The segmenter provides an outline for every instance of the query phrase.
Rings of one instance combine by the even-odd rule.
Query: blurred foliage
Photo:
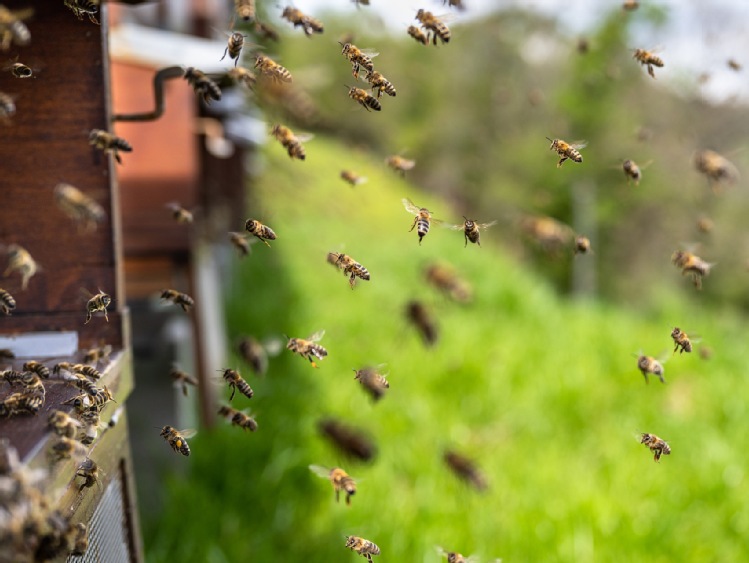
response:
[[[271,249],[255,243],[251,257],[235,261],[226,311],[232,342],[241,335],[304,337],[322,328],[329,353],[317,369],[287,351],[272,360],[266,378],[253,377],[238,357],[232,359],[255,389],[255,398],[234,397],[237,409],[251,405],[260,427],[253,435],[223,423],[191,439],[191,458],[179,458],[181,472],[166,479],[165,513],[143,515],[148,561],[360,561],[344,548],[344,534],[358,534],[379,544],[382,561],[440,562],[435,546],[505,561],[660,561],[745,560],[749,523],[743,501],[749,493],[747,416],[741,389],[746,353],[740,342],[741,324],[732,312],[685,308],[675,290],[658,301],[658,307],[639,311],[559,298],[548,283],[523,268],[505,252],[496,227],[483,233],[482,246],[465,248],[462,233],[433,227],[420,247],[399,199],[405,196],[442,214],[449,210],[442,198],[421,194],[365,151],[353,150],[320,135],[308,144],[306,162],[290,161],[282,147],[272,142],[263,152],[265,171],[252,190],[251,213],[277,230]],[[366,431],[377,441],[379,456],[370,464],[344,458],[317,434],[317,422],[329,414]],[[448,260],[474,287],[474,301],[465,305],[454,304],[425,285],[421,270],[434,260]],[[427,350],[402,315],[405,303],[416,296],[426,301],[437,315],[441,340]],[[308,464],[340,465],[361,481],[350,507],[335,501],[331,484],[309,472]],[[447,447],[473,458],[488,478],[489,489],[481,494],[456,478],[441,461]],[[381,402],[373,404],[354,379],[350,369],[385,362],[389,365],[391,388]],[[329,250],[345,250],[371,271],[372,279],[351,290],[345,277],[324,261]],[[670,356],[672,325],[698,329],[713,358],[701,361],[698,353]],[[655,356],[667,352],[666,384],[644,383],[632,354],[640,350]],[[674,452],[656,464],[635,434],[651,431],[668,440]],[[344,165],[369,178],[369,182],[352,189],[337,176]],[[573,260],[570,250],[560,260]]]

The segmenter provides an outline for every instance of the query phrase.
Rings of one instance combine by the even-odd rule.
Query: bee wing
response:
[[[310,133],[298,133],[296,134],[295,134],[297,141],[302,142],[306,142],[311,140],[314,138],[314,134]]]
[[[267,338],[262,341],[262,345],[267,355],[273,357],[277,356],[281,352],[285,346],[284,341],[280,337],[276,336]]]
[[[460,223],[462,224],[442,224],[443,227],[453,230],[461,230],[461,231],[465,229],[465,223]]]
[[[371,58],[377,57],[380,53],[372,49],[361,49],[362,54],[363,54]]]
[[[405,170],[410,170],[415,167],[416,162],[415,160],[401,159],[401,167]]]
[[[306,339],[312,342],[316,342],[320,340],[324,337],[325,333],[325,329],[323,329],[316,332]]]
[[[587,141],[583,140],[578,140],[570,144],[570,147],[574,149],[580,149],[584,148],[588,145]]]
[[[420,208],[414,204],[411,200],[407,198],[402,198],[402,202],[404,206],[407,211],[414,214],[418,214],[420,210]]]
[[[314,465],[309,465],[309,469],[318,476],[322,478],[329,479],[330,469],[323,466],[312,464]]]
[[[480,229],[486,229],[491,227],[498,223],[497,222],[496,220],[488,223],[483,223],[477,224],[477,227]]]
[[[183,430],[179,430],[177,431],[183,438],[188,439],[193,437],[197,434],[197,430],[193,429],[185,429]]]
[[[433,218],[435,217],[430,217],[430,222],[440,225],[442,225],[446,222],[444,221],[439,219]]]

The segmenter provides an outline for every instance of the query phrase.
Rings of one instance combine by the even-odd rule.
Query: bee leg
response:
[[[663,375],[659,374],[657,374],[661,382],[664,384],[666,383],[664,378]]]
[[[646,384],[649,384],[649,380],[646,372],[642,371]]]
[[[224,54],[221,58],[220,60],[223,60],[226,56],[228,52],[228,45],[227,48],[225,50]]]
[[[340,491],[337,487],[335,491],[336,497],[336,502],[339,502],[339,495]]]
[[[231,386],[232,390],[232,392],[229,400],[230,402],[232,401],[236,391],[236,387],[233,383]]]
[[[257,235],[255,235],[257,238],[267,246],[270,248],[270,244],[266,240],[261,237]]]
[[[317,364],[314,361],[311,356],[307,356],[307,358],[310,362],[313,368],[318,368]]]
[[[563,162],[567,160],[569,158],[565,156],[563,156],[559,161],[557,165],[557,168],[559,168],[562,166]]]
[[[182,386],[183,394],[185,397],[188,396],[188,389],[186,384],[183,384]]]
[[[654,80],[655,78],[653,66],[649,64],[648,66],[647,64],[648,71],[648,73]]]
[[[355,275],[352,273],[349,280],[350,286],[353,291],[356,282]]]
[[[118,164],[122,164],[122,160],[118,152],[115,149],[114,154],[114,156]]]
[[[348,506],[350,506],[351,500],[350,501],[351,495],[347,493],[346,500],[347,507]]]
[[[416,226],[418,221],[418,217],[417,215],[414,219],[414,221],[411,228],[410,228],[409,232],[413,231],[413,230]]]
[[[468,239],[467,235],[464,235],[465,241],[464,248],[468,247],[467,246]]]
[[[86,322],[85,320],[84,324],[88,324],[88,323],[91,319],[91,312],[87,313]]]

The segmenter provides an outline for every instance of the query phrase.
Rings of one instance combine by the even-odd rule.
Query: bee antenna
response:
[[[553,142],[553,140],[548,137],[544,137],[551,142]]]

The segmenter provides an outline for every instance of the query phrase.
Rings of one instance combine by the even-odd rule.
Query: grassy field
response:
[[[191,439],[192,457],[184,460],[185,470],[167,479],[168,502],[164,514],[143,516],[148,561],[289,561],[322,562],[363,560],[344,548],[344,535],[357,534],[378,543],[382,561],[439,562],[435,545],[490,561],[748,561],[749,437],[744,382],[747,358],[742,320],[727,312],[702,309],[698,300],[680,303],[666,294],[656,310],[566,300],[502,251],[502,243],[485,231],[482,246],[465,248],[462,233],[434,227],[421,246],[400,201],[407,196],[443,219],[459,223],[444,202],[426,196],[366,155],[319,137],[307,145],[307,162],[290,161],[281,147],[273,143],[264,150],[264,172],[253,193],[254,204],[247,214],[272,226],[278,235],[271,248],[255,243],[251,257],[238,263],[230,281],[227,311],[230,335],[305,337],[321,328],[329,355],[317,369],[287,351],[272,359],[268,375],[262,380],[241,369],[255,390],[255,398],[234,397],[236,407],[252,406],[260,427],[255,435],[224,425]],[[317,434],[317,422],[330,415],[366,430],[378,444],[377,458],[368,464],[345,459]],[[428,262],[440,259],[450,261],[475,288],[472,304],[454,304],[425,285],[422,269]],[[440,337],[435,347],[426,348],[403,316],[404,303],[417,296],[431,305],[438,319]],[[350,507],[336,502],[330,484],[309,472],[308,464],[341,465],[361,481]],[[447,447],[472,457],[486,475],[489,489],[479,493],[455,477],[441,459]],[[391,389],[381,402],[373,404],[354,380],[352,368],[387,362]],[[350,291],[346,278],[324,262],[327,251],[344,250],[369,269],[373,278]],[[706,361],[696,353],[672,356],[669,332],[675,325],[698,333],[714,355]],[[656,356],[666,351],[665,386],[655,379],[646,386],[632,354],[641,351]],[[673,452],[658,463],[636,437],[638,432],[652,432],[668,440]],[[345,166],[369,177],[369,182],[352,189],[337,177]]]

